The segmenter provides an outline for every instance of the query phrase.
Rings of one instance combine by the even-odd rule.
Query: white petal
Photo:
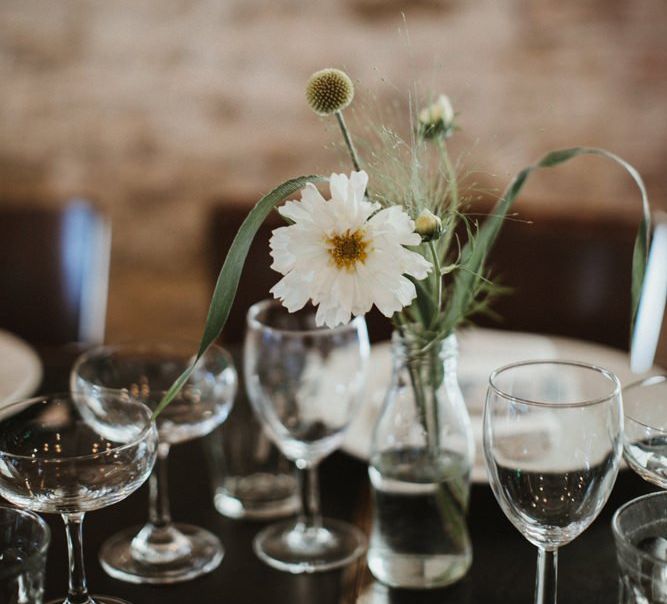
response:
[[[281,215],[295,222],[305,222],[312,224],[316,222],[327,202],[312,183],[307,183],[301,193],[301,201],[289,200],[282,206],[278,210]]]
[[[368,222],[368,227],[375,236],[389,236],[402,245],[415,246],[421,244],[421,238],[414,230],[414,222],[403,209],[398,206],[393,206],[382,210],[373,216]]]
[[[280,299],[289,312],[294,312],[304,307],[310,297],[309,294],[308,284],[297,271],[292,271],[280,280],[270,291],[276,299]]]
[[[433,267],[432,263],[424,258],[422,255],[416,252],[404,249],[401,255],[401,268],[403,274],[407,274],[418,280],[424,279],[431,271]]]
[[[270,254],[274,261],[270,267],[283,275],[293,269],[296,261],[296,257],[290,250],[291,236],[290,227],[279,227],[273,231],[269,242],[270,250]]]
[[[329,180],[331,196],[332,200],[344,201],[347,197],[349,180],[347,176],[348,175],[332,173]]]
[[[356,202],[363,202],[368,182],[368,174],[362,170],[357,172],[352,172],[349,181],[349,188],[348,197],[353,197]]]

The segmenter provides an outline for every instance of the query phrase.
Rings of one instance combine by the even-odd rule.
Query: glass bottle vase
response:
[[[392,340],[393,368],[391,384],[374,431],[369,468],[373,500],[373,523],[368,556],[369,569],[378,580],[390,586],[417,589],[442,587],[456,582],[466,574],[472,562],[472,550],[466,522],[470,485],[470,475],[474,458],[474,442],[468,413],[457,378],[458,344],[454,334],[425,346],[414,343],[410,338],[395,333]]]

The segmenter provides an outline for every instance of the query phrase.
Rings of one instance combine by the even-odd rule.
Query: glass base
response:
[[[256,537],[253,544],[255,552],[260,559],[271,567],[296,574],[322,572],[348,565],[364,554],[367,546],[366,536],[356,527],[341,521],[325,518],[319,527],[306,528],[298,522],[294,521],[285,522],[272,525],[260,532]]]
[[[468,571],[472,563],[472,553],[469,551],[456,555],[451,554],[429,555],[400,554],[389,550],[379,550],[371,545],[368,555],[368,566],[371,573],[378,581],[390,587],[396,588],[419,589],[432,589],[446,587],[462,579]]]
[[[277,475],[260,472],[242,477],[227,477],[221,487],[217,488],[214,498],[214,503],[217,510],[223,515],[231,518],[260,519],[278,518],[294,514],[298,511],[300,503],[297,493],[297,483],[292,475]]]
[[[127,601],[119,598],[109,596],[95,595],[91,595],[89,600],[90,604],[131,604]],[[67,599],[64,600],[59,599],[55,600],[51,600],[45,604],[70,604],[70,601]]]
[[[186,581],[210,572],[219,566],[224,556],[224,550],[220,541],[215,535],[201,528],[184,524],[175,524],[159,530],[148,525],[140,530],[136,527],[125,530],[113,536],[103,544],[99,556],[102,567],[111,577],[127,582],[141,584],[168,584]],[[144,538],[145,533],[151,534],[152,542]],[[164,537],[160,542],[155,535]]]

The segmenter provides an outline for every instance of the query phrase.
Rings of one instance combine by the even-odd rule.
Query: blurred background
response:
[[[227,250],[211,236],[211,225],[228,211],[235,216],[284,179],[307,173],[349,169],[330,142],[339,140],[332,123],[314,116],[303,99],[304,82],[315,69],[331,66],[343,68],[355,79],[360,99],[407,107],[407,91],[415,81],[422,89],[450,95],[462,127],[451,143],[479,184],[499,194],[515,172],[552,148],[577,145],[604,146],[632,162],[644,176],[654,208],[667,208],[665,169],[667,162],[667,4],[662,0],[593,0],[575,3],[556,0],[334,0],[315,2],[308,0],[59,0],[2,0],[0,14],[0,204],[6,208],[31,205],[60,207],[73,197],[90,199],[111,221],[113,228],[106,337],[110,340],[171,335],[199,337],[212,287],[213,266]],[[637,225],[640,206],[636,187],[623,171],[597,159],[584,159],[531,181],[516,209],[534,219],[583,217],[586,225]],[[243,279],[253,281],[252,265]]]

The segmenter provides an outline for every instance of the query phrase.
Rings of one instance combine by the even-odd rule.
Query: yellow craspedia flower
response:
[[[309,105],[317,114],[322,116],[329,115],[344,109],[352,102],[354,94],[354,87],[351,79],[345,72],[334,68],[328,68],[315,72],[309,79],[306,86],[306,98]]]

